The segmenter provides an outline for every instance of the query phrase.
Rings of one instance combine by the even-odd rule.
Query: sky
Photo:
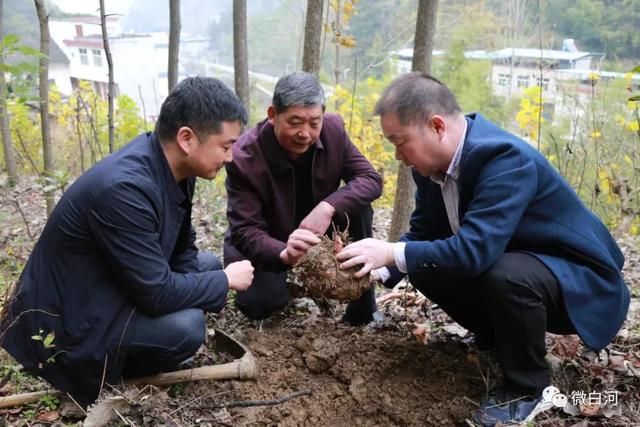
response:
[[[86,0],[82,1],[74,0],[52,0],[59,8],[68,13],[87,13],[98,14],[99,4],[99,0]],[[105,5],[106,13],[111,13],[126,14],[132,1],[133,0],[105,0]]]

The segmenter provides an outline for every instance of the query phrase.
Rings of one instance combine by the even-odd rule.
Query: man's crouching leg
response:
[[[166,372],[178,369],[179,364],[195,354],[204,341],[206,324],[203,311],[195,308],[189,308],[158,317],[150,317],[137,312],[132,320],[134,328],[129,338],[125,344],[126,359],[123,371],[123,377],[132,378],[144,376],[160,372]]]
[[[257,269],[254,272],[254,278],[251,286],[246,291],[238,291],[236,294],[236,305],[239,310],[249,318],[253,320],[261,320],[270,316],[275,312],[285,307],[289,300],[289,295],[286,283],[287,274],[283,271],[268,271]]]

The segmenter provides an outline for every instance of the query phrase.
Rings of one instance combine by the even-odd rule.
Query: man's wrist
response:
[[[318,205],[322,205],[323,209],[332,216],[335,214],[336,210],[334,206],[329,203],[325,201],[321,201]]]

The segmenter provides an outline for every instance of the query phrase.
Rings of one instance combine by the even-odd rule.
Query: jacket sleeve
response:
[[[175,249],[170,260],[170,270],[181,273],[198,272],[200,271],[198,260],[198,249],[195,243],[196,237],[196,233],[192,225],[191,218],[191,206],[182,223]],[[191,200],[195,186],[195,178],[187,178],[184,183],[185,184],[189,200]]]
[[[426,193],[430,185],[430,178],[425,178],[413,171],[413,178],[416,184],[415,204],[415,208],[410,218],[410,226],[408,231],[399,238],[400,242],[421,241],[426,241],[433,240],[432,234],[430,228],[430,224],[426,214],[428,206],[428,201]],[[384,286],[388,288],[393,288],[406,274],[400,271],[397,267],[393,266],[388,268],[390,275],[389,279],[384,282]]]
[[[234,163],[227,163],[226,168],[227,172],[226,187],[228,196],[227,213],[227,218],[229,222],[232,243],[241,253],[255,263],[275,269],[283,269],[287,267],[280,259],[279,255],[286,247],[286,243],[268,235],[267,226],[263,213],[263,203],[257,191],[240,171]]]
[[[440,269],[455,270],[466,276],[475,277],[481,274],[491,267],[504,252],[518,225],[525,211],[535,196],[538,183],[536,167],[532,159],[521,153],[516,147],[509,145],[502,145],[485,149],[480,147],[468,155],[479,165],[471,201],[463,218],[458,234],[441,240],[427,241],[409,240],[404,248],[409,273]],[[411,219],[418,222],[419,216]]]
[[[360,152],[351,141],[347,134],[342,121],[338,116],[334,116],[339,120],[339,124],[327,123],[327,125],[338,126],[338,134],[337,138],[341,141],[343,166],[341,174],[341,179],[346,183],[328,196],[324,200],[336,208],[336,214],[339,215],[346,213],[350,215],[358,212],[363,208],[369,205],[381,195],[383,186],[381,177],[375,170],[371,164]]]
[[[156,316],[194,307],[219,312],[225,304],[228,282],[224,271],[214,271],[182,273],[172,271],[162,251],[160,244],[158,203],[153,202],[154,196],[151,191],[145,191],[140,185],[130,182],[118,182],[98,194],[89,214],[90,226],[117,281],[139,309],[149,315]]]

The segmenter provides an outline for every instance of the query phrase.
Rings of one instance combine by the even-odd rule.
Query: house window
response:
[[[518,75],[517,78],[517,87],[528,87],[529,85],[529,76],[527,75]]]
[[[537,81],[537,85],[541,87],[545,91],[549,89],[549,82],[550,82],[549,78],[544,78],[540,79],[538,76]]]
[[[87,65],[89,64],[88,60],[87,49],[83,48],[79,48],[80,59],[80,63],[83,65]]]
[[[97,67],[102,67],[102,62],[101,51],[97,49],[92,49],[93,59],[94,65]]]
[[[498,74],[498,85],[501,86],[509,86],[510,82],[510,74]]]

